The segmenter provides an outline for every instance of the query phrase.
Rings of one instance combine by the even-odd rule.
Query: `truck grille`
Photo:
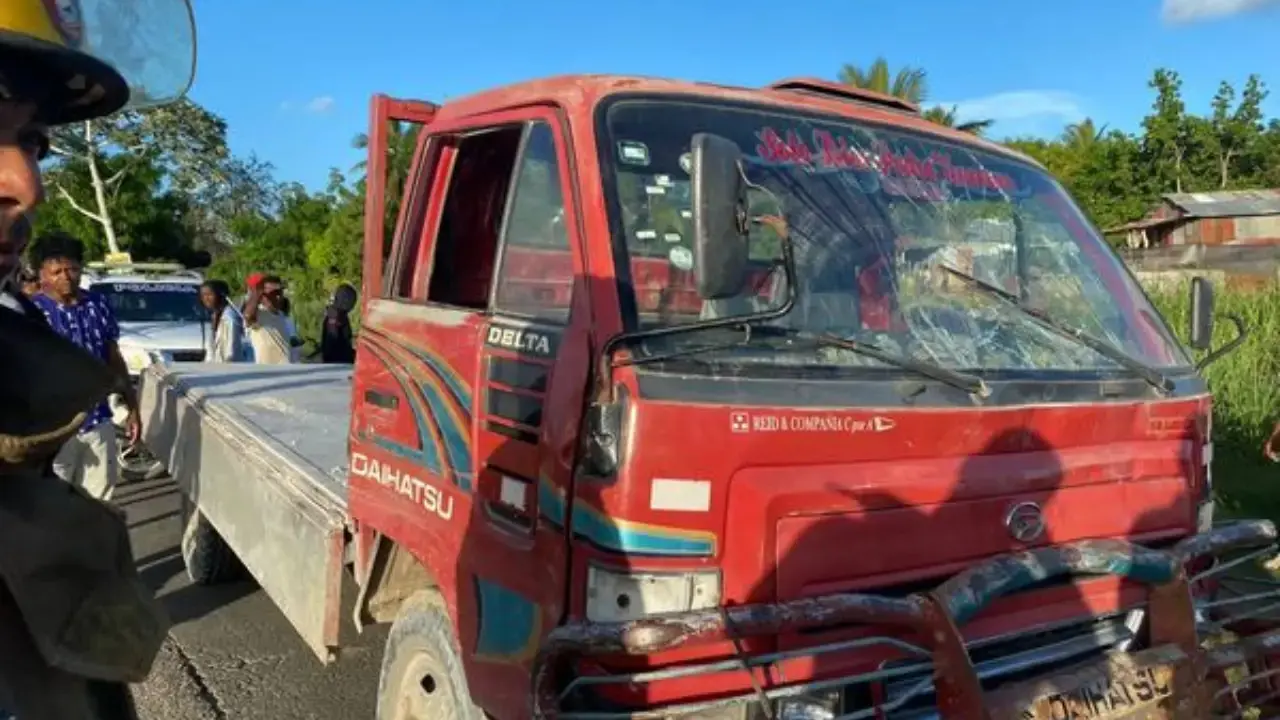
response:
[[[1095,657],[1105,651],[1138,641],[1145,613],[1140,609],[1128,613],[1063,624],[969,644],[968,649],[984,689],[991,691],[1003,685],[1061,669]],[[932,663],[916,661],[899,663],[886,667],[918,666],[918,671],[905,677],[898,677],[882,686],[883,708],[887,720],[924,720],[938,717],[931,679]],[[867,688],[848,688],[844,699],[847,707],[866,707],[875,705]]]

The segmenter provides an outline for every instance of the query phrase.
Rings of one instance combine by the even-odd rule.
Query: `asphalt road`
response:
[[[349,622],[342,656],[328,668],[320,664],[269,599],[251,580],[215,587],[192,586],[187,578],[180,555],[179,497],[175,487],[167,480],[128,483],[117,490],[116,502],[127,511],[134,550],[142,577],[164,602],[175,625],[148,681],[133,688],[143,720],[362,720],[373,717],[377,678],[386,628],[373,628],[358,636]]]

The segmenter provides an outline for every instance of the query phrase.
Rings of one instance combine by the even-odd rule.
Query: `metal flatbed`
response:
[[[322,660],[337,644],[341,583],[348,526],[346,485],[351,367],[349,365],[154,364],[140,375],[139,398],[146,445],[167,468],[186,498],[213,527]]]

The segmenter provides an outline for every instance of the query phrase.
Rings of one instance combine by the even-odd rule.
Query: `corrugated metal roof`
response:
[[[1168,202],[1176,206],[1184,212],[1186,216],[1206,218],[1219,217],[1260,216],[1280,214],[1280,189],[1263,189],[1261,190],[1223,191],[1196,193],[1171,193],[1161,196]]]

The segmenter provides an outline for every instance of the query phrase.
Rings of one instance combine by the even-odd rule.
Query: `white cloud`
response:
[[[312,99],[307,103],[306,108],[308,112],[319,114],[327,112],[334,107],[336,100],[331,96],[319,96]]]
[[[1161,10],[1164,21],[1170,23],[1187,23],[1218,18],[1244,13],[1270,7],[1280,6],[1280,0],[1163,0]]]
[[[957,120],[964,121],[991,120],[998,122],[1022,121],[1046,119],[1068,123],[1080,121],[1086,116],[1079,98],[1071,93],[1063,91],[1022,90],[1005,92],[975,99],[937,103],[944,108],[956,107]]]

